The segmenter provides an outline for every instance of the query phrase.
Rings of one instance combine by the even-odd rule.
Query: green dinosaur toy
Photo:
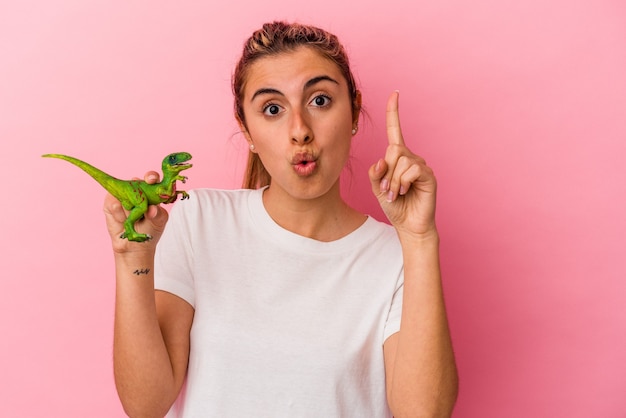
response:
[[[126,238],[130,241],[143,242],[152,238],[150,235],[138,233],[133,225],[144,216],[148,209],[148,205],[154,205],[162,203],[173,203],[181,193],[183,199],[190,197],[186,191],[176,191],[176,181],[180,180],[184,184],[187,178],[178,173],[193,166],[187,163],[192,157],[189,153],[181,152],[168,155],[162,162],[163,177],[161,183],[149,184],[141,180],[121,180],[113,177],[85,162],[69,156],[57,154],[46,154],[41,157],[47,157],[63,159],[77,166],[86,172],[122,203],[123,207],[130,212],[124,224],[125,231],[120,238]]]

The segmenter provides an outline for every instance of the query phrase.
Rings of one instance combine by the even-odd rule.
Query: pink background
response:
[[[454,417],[626,417],[626,169],[626,4],[621,0],[510,0],[434,1],[362,0],[351,6],[335,0],[322,0],[301,5],[286,1],[202,2],[43,0],[19,0],[0,3],[0,139],[4,200],[1,208],[0,399],[3,417],[123,417],[113,385],[111,357],[114,286],[112,257],[101,210],[103,192],[93,180],[65,162],[40,158],[41,153],[65,153],[82,158],[119,177],[131,177],[157,167],[166,153],[183,150],[195,155],[187,187],[238,187],[247,150],[233,119],[229,79],[243,40],[264,21],[279,18],[317,24],[337,33],[349,50],[369,114],[355,140],[351,173],[345,180],[345,195],[359,208],[379,217],[381,213],[369,191],[366,169],[385,149],[384,103],[391,90],[401,90],[401,118],[407,142],[435,168],[440,184],[438,212],[447,303],[462,384]]]

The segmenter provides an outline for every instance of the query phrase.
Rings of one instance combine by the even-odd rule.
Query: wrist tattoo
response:
[[[132,273],[138,276],[141,275],[145,275],[149,274],[151,270],[149,269],[137,269]]]

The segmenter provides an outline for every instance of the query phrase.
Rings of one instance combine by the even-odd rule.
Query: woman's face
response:
[[[252,144],[272,179],[270,188],[272,193],[283,192],[294,198],[307,199],[320,197],[332,190],[338,193],[339,176],[348,159],[352,135],[358,115],[353,116],[353,104],[348,91],[347,83],[338,66],[311,48],[301,47],[294,51],[260,59],[250,67],[245,85],[243,99],[243,109],[246,121],[245,133],[248,141]]]

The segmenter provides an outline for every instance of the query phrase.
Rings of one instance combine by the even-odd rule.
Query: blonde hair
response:
[[[255,31],[245,43],[242,55],[234,71],[232,78],[232,86],[234,97],[234,107],[235,115],[242,126],[246,127],[246,122],[242,104],[243,100],[245,84],[249,69],[255,61],[262,58],[287,52],[292,52],[299,47],[306,46],[314,49],[336,64],[347,81],[348,89],[353,107],[353,115],[360,110],[356,99],[358,94],[356,84],[350,68],[347,54],[336,36],[320,28],[296,23],[288,23],[278,21],[264,24],[261,29]],[[242,187],[253,189],[263,187],[270,183],[271,177],[267,171],[256,153],[250,152],[244,177]]]

